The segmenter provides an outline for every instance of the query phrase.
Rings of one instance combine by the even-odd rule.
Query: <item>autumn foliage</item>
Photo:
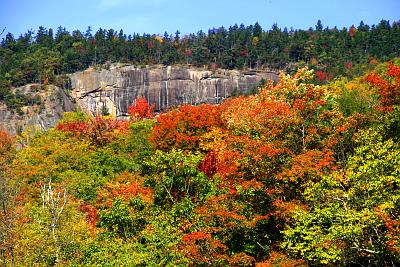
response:
[[[393,64],[393,62],[388,62],[380,69],[371,73],[366,76],[366,81],[375,87],[380,97],[381,107],[385,110],[390,110],[393,105],[400,105],[400,67]]]
[[[91,142],[96,145],[103,145],[115,139],[118,135],[127,133],[129,125],[129,122],[121,120],[114,120],[109,118],[105,118],[99,116],[92,118],[90,117],[83,120],[68,120],[68,118],[64,121],[60,122],[56,127],[56,129],[70,134],[75,137],[85,139]]]
[[[199,165],[199,169],[204,173],[210,178],[217,172],[216,165],[217,167],[217,159],[216,154],[214,151],[210,151]]]
[[[154,117],[154,110],[155,104],[149,105],[145,98],[136,98],[134,104],[130,106],[129,105],[128,112],[129,115],[132,120],[139,120],[148,119]]]
[[[1,162],[9,157],[6,156],[11,153],[15,148],[15,139],[12,135],[5,131],[1,129],[0,130],[0,155],[2,160],[0,160],[0,164],[2,164],[5,162]]]
[[[201,135],[211,130],[211,128],[221,126],[223,123],[221,116],[222,107],[205,104],[197,106],[186,105],[181,106],[176,109],[164,114],[161,114],[157,119],[157,125],[153,128],[153,132],[150,138],[151,142],[159,149],[164,150],[168,150],[172,148],[191,149],[198,148]]]
[[[316,74],[326,82],[329,77],[305,68],[300,69],[293,75],[281,74],[278,83],[269,82],[261,87],[256,94],[228,99],[219,105],[184,105],[153,118],[153,107],[139,97],[129,111],[132,120],[120,121],[105,117],[93,117],[80,113],[67,114],[54,130],[37,135],[30,145],[15,154],[6,163],[12,174],[23,186],[21,201],[14,210],[21,214],[16,223],[16,258],[24,265],[60,264],[77,266],[110,265],[151,266],[155,265],[188,266],[390,266],[400,264],[400,188],[400,155],[399,60],[378,65],[374,71],[356,79],[338,78],[323,86],[312,84]],[[56,187],[68,189],[69,201],[65,213],[55,231],[55,239],[46,242],[47,224],[52,218],[43,208],[39,187],[51,178]],[[0,155],[6,155],[13,146],[13,138],[0,130]],[[36,251],[43,251],[40,257],[29,256]],[[357,38],[358,31],[353,28],[351,38]]]

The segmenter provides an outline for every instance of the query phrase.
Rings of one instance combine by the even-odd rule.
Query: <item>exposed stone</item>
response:
[[[125,117],[129,107],[137,97],[145,97],[148,102],[155,105],[156,110],[165,110],[183,104],[220,103],[234,93],[246,93],[256,88],[262,79],[278,81],[277,73],[264,71],[249,71],[243,72],[235,70],[226,70],[220,69],[213,71],[183,66],[149,66],[141,68],[133,66],[124,66],[117,64],[111,66],[108,70],[91,68],[81,72],[70,74],[72,89],[71,96],[60,88],[50,85],[43,90],[36,84],[27,85],[14,89],[32,97],[39,95],[42,101],[42,105],[33,105],[24,107],[19,111],[7,109],[5,105],[0,102],[0,128],[4,128],[13,134],[28,130],[45,130],[55,126],[64,113],[79,108],[94,115],[100,114],[106,110],[111,114],[117,117]]]
[[[58,87],[50,85],[46,86],[45,90],[37,90],[38,84],[29,84],[15,89],[27,95],[39,95],[41,99],[41,105],[23,106],[20,111],[12,110],[8,109],[5,104],[0,103],[0,128],[5,129],[12,134],[16,134],[28,130],[34,131],[41,130],[45,130],[55,126],[56,124],[63,115],[63,113],[74,110],[76,106],[75,102],[65,91]]]
[[[99,114],[103,110],[107,110],[111,114],[117,117],[126,116],[128,108],[137,97],[145,97],[148,102],[155,105],[156,110],[166,110],[172,107],[184,104],[215,103],[220,103],[225,99],[231,96],[233,92],[246,93],[258,86],[262,79],[277,81],[278,76],[275,72],[261,71],[252,71],[242,72],[235,70],[225,70],[219,69],[214,72],[206,70],[181,66],[157,66],[141,68],[133,66],[112,65],[109,70],[91,68],[87,70],[70,75],[73,95],[82,109],[93,114]]]

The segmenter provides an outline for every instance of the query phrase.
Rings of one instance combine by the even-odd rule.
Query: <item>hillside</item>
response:
[[[12,134],[20,134],[23,132],[34,132],[46,130],[55,127],[58,122],[63,116],[64,112],[70,112],[75,110],[78,108],[74,100],[67,91],[52,85],[29,84],[14,89],[14,91],[17,96],[25,101],[25,103],[20,105],[17,109],[12,109],[5,104],[0,102],[0,129],[5,130]]]
[[[25,132],[18,141],[27,147],[17,151],[14,138],[0,130],[1,205],[0,218],[0,258],[5,264],[49,266],[295,266],[354,266],[395,266],[400,264],[400,189],[400,127],[400,58],[376,66],[373,70],[353,79],[345,78],[336,79],[322,86],[313,84],[314,72],[302,67],[293,75],[280,74],[278,84],[267,83],[255,94],[232,98],[219,105],[183,105],[154,117],[154,107],[141,97],[129,109],[130,120],[123,121],[104,116],[93,117],[83,112],[67,113],[54,129],[31,136]]]
[[[184,64],[213,70],[217,68],[228,69],[248,69],[285,70],[293,74],[297,68],[306,65],[316,72],[315,82],[324,83],[333,78],[341,75],[350,76],[360,75],[377,62],[385,61],[400,56],[400,28],[397,20],[391,23],[384,19],[376,25],[367,25],[362,22],[357,26],[352,25],[342,29],[324,27],[319,20],[314,28],[304,29],[281,29],[275,24],[268,30],[263,29],[258,23],[251,25],[234,25],[228,28],[211,29],[206,33],[201,31],[183,36],[178,31],[173,35],[166,33],[162,36],[148,34],[126,33],[112,29],[98,29],[95,33],[90,27],[84,32],[77,30],[70,32],[61,26],[56,30],[40,27],[35,31],[29,31],[17,38],[11,33],[3,34],[0,49],[0,101],[4,101],[10,108],[19,108],[24,100],[11,92],[10,88],[32,83],[53,84],[60,87],[65,84],[64,75],[84,70],[90,67],[107,65],[118,62],[138,66],[161,64],[166,66]]]
[[[399,23],[382,20],[376,25],[369,26],[361,22],[357,27],[353,26],[341,29],[324,27],[319,20],[314,28],[304,29],[281,29],[275,23],[269,31],[264,29],[257,23],[248,26],[236,25],[227,28],[210,29],[207,33],[200,31],[195,34],[181,35],[178,30],[174,36],[166,33],[162,36],[147,34],[140,35],[135,33],[128,35],[122,31],[99,29],[94,33],[90,26],[85,33],[78,30],[69,32],[61,26],[55,31],[40,26],[36,32],[30,31],[16,38],[10,33],[1,33],[3,38],[0,45],[0,107],[1,125],[13,133],[24,131],[30,129],[45,129],[54,126],[61,113],[78,108],[93,114],[111,114],[117,117],[126,117],[128,108],[136,97],[143,97],[159,111],[182,104],[219,103],[232,95],[251,92],[260,84],[270,79],[276,81],[278,72],[282,70],[293,75],[297,69],[306,66],[314,70],[315,75],[312,82],[316,84],[324,84],[337,77],[355,77],[374,68],[377,64],[400,56],[400,30]],[[56,91],[63,90],[62,94],[70,95],[78,105],[68,104],[66,109],[60,108],[55,111],[45,108],[45,105],[56,107],[59,101],[42,100],[42,96],[48,94],[45,88],[52,88],[56,86]],[[24,93],[31,84],[36,91]]]

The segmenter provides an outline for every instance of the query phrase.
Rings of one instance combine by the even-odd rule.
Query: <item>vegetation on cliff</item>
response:
[[[313,71],[306,68],[299,69],[293,76],[281,74],[279,84],[266,84],[257,94],[233,98],[220,105],[183,106],[154,118],[151,107],[141,98],[130,109],[131,121],[119,121],[105,117],[94,118],[82,113],[68,113],[55,129],[36,134],[33,139],[18,140],[27,146],[16,152],[15,139],[0,131],[0,205],[0,259],[5,264],[29,265],[114,266],[151,266],[158,265],[181,266],[294,266],[320,265],[343,266],[394,266],[400,264],[400,189],[400,135],[400,60],[396,59],[377,66],[373,71],[354,79],[340,78],[322,86],[311,83]]]

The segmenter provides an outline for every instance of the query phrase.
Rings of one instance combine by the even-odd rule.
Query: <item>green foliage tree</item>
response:
[[[399,204],[400,195],[397,185],[400,181],[400,152],[398,144],[391,139],[385,140],[382,132],[373,129],[362,132],[358,137],[358,147],[349,159],[346,167],[342,170],[323,177],[321,181],[314,184],[305,190],[304,195],[310,208],[306,209],[299,208],[293,212],[293,222],[284,232],[284,238],[283,247],[314,264],[332,264],[347,265],[351,264],[386,265],[397,265],[400,259],[398,237]]]
[[[112,205],[112,207],[100,214],[99,226],[107,228],[108,232],[116,234],[126,239],[132,235],[137,231],[136,226],[135,220],[129,211],[127,206],[123,204],[120,200],[116,200]]]
[[[201,154],[194,154],[190,152],[185,153],[181,150],[176,150],[174,149],[169,152],[163,152],[158,149],[146,163],[147,171],[150,176],[149,181],[155,191],[155,202],[159,204],[164,204],[169,202],[175,204],[183,199],[188,198],[194,200],[201,200],[211,189],[206,175],[197,168],[203,158]]]

